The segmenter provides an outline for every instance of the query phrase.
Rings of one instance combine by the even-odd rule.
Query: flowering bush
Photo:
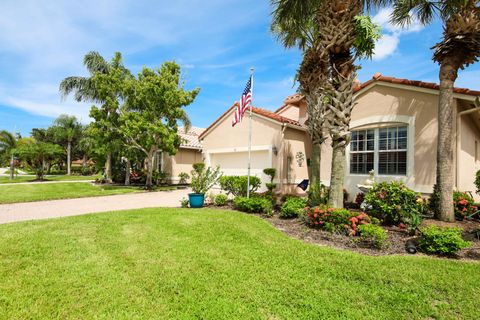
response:
[[[424,213],[426,206],[424,201],[421,195],[406,187],[402,182],[393,181],[389,182],[376,183],[365,195],[365,202],[366,202],[369,214],[381,220],[384,224],[391,225],[396,225],[400,223],[404,223],[408,224],[412,219],[412,216],[420,216]]]
[[[375,222],[372,218],[363,212],[352,212],[345,209],[339,209],[320,207],[315,207],[313,208],[305,208],[304,220],[306,224],[314,228],[322,228],[331,232],[342,232],[351,235],[356,235],[358,226],[370,223]]]
[[[457,219],[461,220],[474,219],[477,214],[478,210],[477,206],[474,205],[474,201],[472,197],[468,194],[463,192],[455,191],[453,195],[455,215]]]

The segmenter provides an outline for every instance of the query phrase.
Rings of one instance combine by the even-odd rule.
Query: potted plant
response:
[[[189,202],[191,208],[199,208],[203,207],[205,198],[205,194],[219,179],[221,175],[220,169],[217,165],[216,170],[209,167],[205,168],[205,163],[195,163],[191,172],[191,187],[193,192],[189,194]]]

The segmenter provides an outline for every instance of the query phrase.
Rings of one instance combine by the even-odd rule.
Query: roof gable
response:
[[[286,124],[290,125],[299,129],[303,129],[303,127],[298,121],[288,118],[279,115],[271,111],[264,109],[256,107],[252,107],[252,115],[261,117],[279,124]],[[203,131],[199,137],[199,139],[203,139],[209,132],[213,130],[215,126],[219,123],[235,109],[238,105],[238,102],[234,103],[234,104],[206,129]]]

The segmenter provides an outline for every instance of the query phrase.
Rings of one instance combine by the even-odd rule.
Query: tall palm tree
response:
[[[374,5],[378,6],[383,4],[385,0],[335,0],[331,1],[321,0],[275,0],[271,2],[275,5],[274,21],[287,31],[283,33],[284,43],[296,43],[301,49],[307,47],[299,74],[299,79],[313,79],[315,96],[318,105],[322,105],[319,112],[320,118],[313,122],[321,125],[310,129],[319,132],[324,140],[323,130],[318,129],[326,126],[332,139],[333,155],[331,171],[329,198],[329,205],[336,207],[343,207],[343,192],[346,162],[345,151],[350,139],[349,125],[351,112],[354,106],[353,95],[353,88],[357,67],[354,60],[359,57],[369,57],[373,54],[374,44],[380,35],[378,27],[373,24],[369,17],[362,16],[364,9]],[[321,73],[321,83],[315,83],[318,78],[317,73]],[[312,91],[309,85],[303,86],[303,90]]]
[[[120,72],[125,77],[131,77],[130,71],[123,66],[121,53],[117,52],[109,63],[97,52],[93,51],[86,54],[84,58],[84,65],[87,69],[90,76],[88,77],[73,76],[65,78],[60,84],[59,90],[62,97],[64,100],[69,94],[74,93],[75,100],[79,102],[91,102],[105,104],[108,99],[118,99],[121,94],[118,92],[110,92],[106,94],[97,88],[94,79],[95,75],[102,74],[108,74],[114,71]],[[112,150],[108,150],[105,165],[105,176],[107,181],[111,182],[112,172],[111,174]],[[114,116],[118,113],[118,110],[111,110],[111,108],[106,108],[107,117]],[[114,130],[117,128],[106,128],[110,130]]]
[[[296,77],[300,85],[299,90],[305,97],[307,104],[308,126],[308,130],[312,143],[311,168],[311,181],[312,185],[320,184],[321,146],[326,139],[327,135],[324,130],[324,101],[323,89],[327,80],[328,70],[328,62],[325,55],[319,53],[323,49],[319,41],[318,26],[315,22],[315,10],[317,7],[303,1],[287,1],[275,0],[271,2],[274,6],[273,18],[271,29],[281,43],[287,48],[291,48],[295,47],[299,49],[303,52],[303,58]]]
[[[404,26],[410,24],[413,18],[417,18],[424,25],[431,23],[437,15],[443,22],[443,39],[433,47],[433,60],[440,65],[439,78],[440,85],[438,115],[437,166],[436,184],[439,195],[439,203],[437,217],[444,221],[454,221],[453,200],[454,175],[453,160],[453,128],[454,124],[453,107],[453,88],[458,75],[458,71],[477,61],[480,56],[480,0],[437,0],[433,1],[423,0],[399,0],[394,2],[394,9],[392,15],[392,22]]]
[[[2,154],[10,158],[10,180],[13,180],[14,176],[14,156],[13,151],[14,149],[17,145],[17,139],[15,135],[5,130],[1,130],[0,133],[0,154]]]
[[[66,147],[67,159],[67,175],[71,175],[71,162],[72,144],[80,138],[82,126],[77,120],[76,116],[70,116],[63,114],[58,117],[54,122],[53,128],[54,134],[60,143]]]

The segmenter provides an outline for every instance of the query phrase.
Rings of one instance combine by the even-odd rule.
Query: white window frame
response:
[[[415,134],[415,118],[410,116],[398,115],[388,115],[384,116],[375,116],[353,121],[350,123],[351,131],[364,130],[364,127],[368,125],[370,129],[375,130],[374,165],[375,177],[403,180],[412,180],[414,177],[414,156],[415,152],[414,148],[415,144],[414,138]],[[379,160],[379,131],[380,125],[382,128],[391,127],[407,126],[407,166],[405,175],[396,175],[384,174],[380,175],[378,170]],[[350,144],[347,145],[346,160],[347,176],[368,177],[370,174],[362,174],[350,173]]]

